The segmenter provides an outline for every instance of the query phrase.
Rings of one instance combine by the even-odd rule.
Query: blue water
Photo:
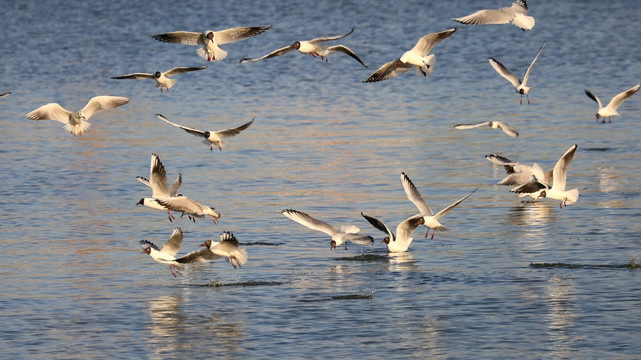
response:
[[[640,351],[641,286],[639,269],[619,266],[641,258],[641,141],[641,95],[626,100],[611,124],[595,123],[596,104],[583,93],[586,87],[604,100],[640,82],[639,5],[624,1],[528,2],[537,25],[526,33],[511,25],[469,27],[449,20],[483,8],[509,6],[509,1],[453,1],[407,1],[397,4],[375,1],[184,1],[180,6],[158,1],[63,2],[53,1],[3,4],[0,91],[13,94],[0,100],[0,179],[3,185],[0,278],[0,346],[3,358],[382,358],[551,358],[638,358]],[[506,188],[494,185],[505,172],[483,158],[492,152],[549,169],[572,144],[579,144],[568,174],[568,187],[581,190],[579,202],[561,210],[555,200],[524,204]],[[112,76],[205,64],[192,47],[155,41],[150,34],[269,24],[273,27],[261,36],[224,46],[230,56],[200,72],[182,74],[169,94],[159,92],[151,81],[111,80]],[[441,220],[450,230],[425,241],[420,227],[407,254],[387,256],[380,233],[359,216],[361,211],[378,217],[391,227],[416,212],[400,187],[399,172],[406,171],[434,210],[439,210],[483,183],[480,190]],[[235,233],[249,254],[249,262],[237,272],[225,261],[185,268],[183,277],[173,278],[167,268],[140,254],[139,239],[163,244],[177,225],[186,232],[181,255],[225,230]],[[168,222],[164,212],[133,206],[149,190],[134,179],[148,174],[150,154],[158,152],[171,179],[183,172],[182,193],[214,207],[223,214],[218,226],[208,220]],[[378,84],[361,83],[374,69],[412,47],[421,35],[453,27],[459,30],[432,50],[437,60],[434,73],[424,80],[409,73]],[[60,122],[27,120],[23,114],[52,101],[77,111],[93,96],[107,94],[131,97],[131,104],[92,117],[93,127],[79,138],[64,132]],[[368,70],[344,54],[331,54],[328,63],[295,53],[251,64],[239,64],[241,58],[259,56],[297,40],[345,33],[354,25],[356,32],[338,42],[350,47],[370,65]],[[327,236],[296,224],[279,213],[292,207],[337,225],[354,224],[377,239],[375,247],[330,250]],[[154,118],[155,112],[186,125],[214,130],[237,126],[255,117],[254,125],[213,153],[199,140]],[[519,94],[491,68],[486,58],[493,56],[521,77],[543,41],[548,41],[529,78],[531,105],[519,105]],[[452,125],[501,119],[521,133],[516,140],[490,129],[454,130]]]

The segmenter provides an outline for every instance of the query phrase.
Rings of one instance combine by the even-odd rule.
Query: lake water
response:
[[[503,358],[638,358],[641,353],[641,269],[622,266],[641,258],[641,94],[626,100],[611,124],[595,123],[596,104],[583,93],[587,87],[604,101],[641,81],[640,6],[627,1],[528,2],[537,25],[526,33],[512,25],[466,26],[449,20],[483,8],[510,6],[510,1],[406,1],[400,4],[376,1],[239,1],[227,2],[104,1],[100,2],[28,1],[3,5],[0,90],[13,92],[0,100],[0,173],[5,195],[0,203],[3,260],[0,264],[0,344],[3,358],[232,358],[434,358],[438,359]],[[203,71],[181,75],[169,94],[158,92],[151,81],[111,80],[111,76],[205,64],[192,47],[155,41],[149,35],[179,30],[195,31],[270,24],[273,28],[258,37],[224,46],[230,56]],[[568,172],[568,187],[581,190],[579,202],[561,210],[555,200],[525,203],[497,183],[505,172],[483,158],[492,152],[549,169],[573,143],[579,146]],[[421,226],[407,254],[388,256],[380,233],[360,217],[361,210],[394,226],[417,211],[403,193],[398,176],[406,171],[433,209],[438,211],[483,183],[478,191],[440,221],[452,230],[424,240]],[[141,238],[162,245],[176,225],[185,231],[181,255],[226,230],[234,233],[249,253],[249,262],[237,272],[225,261],[186,268],[178,278],[139,250]],[[134,178],[148,175],[150,153],[159,153],[170,179],[183,172],[182,193],[213,206],[222,214],[219,226],[208,220],[168,222],[165,213],[133,205],[150,192]],[[432,50],[437,60],[434,73],[425,80],[408,73],[378,84],[361,83],[373,70],[412,47],[420,36],[453,27],[459,30]],[[131,97],[131,104],[92,117],[93,128],[78,138],[69,135],[57,121],[28,121],[23,115],[51,101],[77,111],[93,96],[107,94]],[[332,54],[328,63],[295,53],[251,64],[239,64],[241,58],[259,56],[300,39],[343,34],[354,25],[355,33],[337,42],[354,49],[370,66],[368,70],[344,54]],[[279,210],[293,208],[337,225],[353,223],[377,240],[374,247],[330,250],[328,237],[284,218]],[[220,151],[211,151],[197,139],[154,118],[155,112],[188,126],[215,130],[238,126],[255,117],[254,124]],[[548,41],[529,78],[531,105],[519,105],[519,94],[489,66],[488,57],[494,57],[521,77],[543,41]],[[514,126],[522,135],[515,140],[491,129],[455,130],[453,124],[500,120]]]

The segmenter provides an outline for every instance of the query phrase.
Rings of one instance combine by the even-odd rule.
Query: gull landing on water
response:
[[[462,17],[451,19],[464,24],[472,25],[501,24],[511,23],[525,31],[533,28],[535,24],[535,19],[531,16],[527,16],[528,8],[525,0],[518,0],[510,6],[498,9],[492,9],[480,10],[472,14]]]
[[[474,193],[480,186],[480,185],[467,195],[455,202],[451,204],[436,214],[434,214],[432,210],[426,202],[421,196],[417,189],[406,174],[402,171],[401,176],[401,182],[404,190],[409,200],[417,207],[424,219],[423,225],[429,229],[424,236],[427,238],[430,229],[434,229],[431,238],[433,239],[436,230],[443,231],[448,231],[449,229],[440,224],[439,219]]]
[[[515,188],[509,191],[524,194],[537,199],[542,197],[551,199],[560,200],[559,206],[562,207],[573,204],[578,200],[579,194],[579,189],[565,190],[566,185],[567,171],[570,163],[578,146],[575,144],[565,152],[563,156],[559,159],[554,167],[552,177],[552,187],[536,179]]]
[[[204,248],[190,253],[176,260],[179,263],[201,263],[210,262],[222,257],[226,257],[235,269],[239,268],[246,263],[248,259],[247,250],[238,248],[239,242],[233,234],[225,231],[220,236],[220,242],[215,242],[208,240],[199,246]]]
[[[332,250],[344,243],[346,251],[347,249],[346,241],[361,245],[373,245],[373,237],[359,234],[360,229],[354,225],[342,226],[340,231],[331,225],[323,221],[313,218],[307,214],[293,209],[286,209],[281,211],[283,215],[296,222],[311,229],[323,232],[331,237],[330,246]]]
[[[170,223],[174,219],[175,219],[170,210],[158,204],[157,199],[162,198],[168,198],[178,196],[177,192],[182,182],[182,174],[179,173],[175,182],[170,186],[168,186],[166,172],[164,167],[157,154],[151,154],[150,174],[149,179],[139,176],[135,178],[152,189],[152,194],[151,198],[143,198],[135,205],[142,205],[153,209],[162,210],[167,210]]]
[[[196,51],[199,56],[208,61],[216,61],[224,59],[229,54],[218,46],[252,37],[262,33],[272,26],[260,26],[258,27],[236,27],[224,30],[217,31],[207,30],[200,33],[195,32],[179,31],[155,35],[151,35],[154,39],[165,42],[182,44],[200,46]]]
[[[213,151],[213,146],[215,145],[221,150],[224,143],[223,138],[231,137],[237,135],[242,131],[246,129],[253,123],[254,119],[238,127],[219,131],[205,131],[180,125],[172,122],[167,119],[167,118],[160,114],[156,114],[156,117],[164,121],[173,126],[180,128],[184,130],[188,133],[198,137],[205,137],[204,143],[210,146],[210,151]]]
[[[239,61],[242,63],[250,63],[283,55],[297,49],[300,53],[310,55],[313,57],[319,57],[326,61],[330,53],[335,52],[341,52],[346,54],[355,59],[365,67],[367,67],[364,61],[359,58],[352,50],[343,45],[337,45],[329,47],[321,46],[319,43],[341,39],[351,34],[354,30],[354,27],[347,33],[342,35],[330,37],[323,37],[305,41],[297,41],[292,44],[273,51],[263,56],[256,58],[246,58]]]
[[[517,131],[516,131],[510,126],[506,124],[499,121],[489,121],[476,124],[459,124],[454,126],[454,128],[459,129],[470,129],[483,126],[488,126],[492,129],[500,129],[506,134],[511,137],[518,137],[519,135]]]
[[[413,67],[416,67],[416,75],[425,77],[429,75],[433,72],[435,63],[435,58],[434,54],[428,55],[429,51],[438,43],[453,34],[457,30],[453,28],[441,32],[428,34],[420,38],[416,44],[411,50],[407,51],[398,59],[384,64],[367,78],[362,82],[376,82],[395,77],[409,70]]]
[[[412,233],[419,225],[424,224],[424,218],[421,214],[415,215],[406,219],[397,226],[395,234],[381,221],[374,217],[365,214],[361,211],[361,215],[372,225],[379,230],[389,235],[382,240],[387,246],[387,251],[393,253],[406,252],[413,240],[411,236]]]
[[[545,45],[545,41],[543,43],[534,59],[532,61],[525,73],[523,77],[522,81],[516,76],[512,73],[502,64],[493,58],[489,58],[489,62],[496,72],[507,80],[515,87],[515,91],[521,95],[520,103],[522,106],[522,96],[525,94],[529,105],[530,103],[528,92],[532,88],[527,86],[527,83],[531,69],[541,53]]]
[[[175,257],[183,241],[183,231],[179,228],[175,228],[171,236],[163,245],[160,249],[154,244],[146,240],[141,240],[140,245],[142,249],[141,253],[147,253],[155,261],[160,263],[169,265],[170,270],[173,276],[176,277],[176,273],[182,275],[178,269],[183,267],[182,263],[177,262]]]
[[[91,125],[88,121],[94,114],[101,111],[115,108],[129,103],[131,100],[125,97],[113,96],[96,96],[91,99],[82,110],[75,112],[68,111],[56,103],[49,103],[25,115],[29,120],[54,120],[65,124],[65,131],[71,133],[75,136],[87,131]]]
[[[602,123],[605,123],[606,118],[608,118],[611,124],[611,116],[618,116],[617,108],[620,106],[623,101],[637,92],[640,88],[641,84],[637,84],[637,85],[613,97],[610,101],[607,106],[603,107],[601,102],[598,97],[586,89],[585,91],[586,95],[596,102],[599,106],[598,110],[596,114],[596,121],[603,117]]]
[[[207,66],[202,67],[175,67],[165,72],[156,71],[154,74],[148,73],[133,73],[121,76],[113,77],[111,79],[152,79],[156,81],[156,85],[162,93],[164,87],[169,93],[169,89],[178,81],[175,79],[171,79],[167,77],[187,72],[203,70],[207,68]]]

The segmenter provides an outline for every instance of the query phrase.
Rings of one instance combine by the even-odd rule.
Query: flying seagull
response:
[[[156,71],[154,74],[146,73],[133,73],[121,76],[113,77],[111,79],[152,79],[156,81],[156,85],[162,93],[164,87],[169,93],[169,89],[178,81],[175,79],[171,79],[168,77],[182,73],[203,70],[207,68],[207,66],[202,67],[175,67],[165,72]]]
[[[484,126],[488,126],[492,129],[500,129],[506,134],[511,137],[518,137],[519,135],[517,131],[516,131],[510,126],[506,124],[499,121],[487,121],[482,123],[474,124],[459,124],[454,126],[454,128],[459,129],[470,129],[479,127]]]
[[[464,24],[472,25],[501,24],[511,23],[525,31],[533,28],[535,24],[535,19],[531,16],[527,16],[528,8],[525,0],[518,0],[509,7],[505,7],[498,9],[492,9],[480,10],[472,14],[463,17],[453,18],[453,20]]]
[[[173,126],[180,128],[184,130],[188,133],[198,137],[202,137],[204,138],[203,142],[209,146],[211,151],[213,151],[213,146],[215,145],[221,150],[224,143],[223,138],[232,137],[239,134],[242,131],[246,129],[253,123],[254,119],[238,127],[224,130],[216,131],[205,131],[193,128],[188,127],[171,122],[167,118],[160,114],[156,114],[156,117],[164,121]]]
[[[506,79],[515,87],[515,91],[521,95],[520,103],[522,104],[522,96],[525,94],[529,105],[530,103],[528,92],[532,88],[527,86],[527,83],[531,69],[534,64],[538,58],[545,45],[545,41],[540,48],[537,54],[530,64],[523,77],[522,81],[516,76],[512,73],[502,64],[493,58],[489,58],[489,62],[494,69],[495,69],[497,73]]]
[[[605,123],[606,118],[608,118],[611,124],[611,116],[618,116],[617,108],[620,106],[623,101],[637,92],[640,88],[641,84],[637,84],[637,85],[613,97],[610,101],[607,106],[603,107],[601,102],[598,97],[586,89],[585,91],[586,95],[596,102],[599,106],[598,110],[596,114],[596,121],[603,117],[602,123]]]

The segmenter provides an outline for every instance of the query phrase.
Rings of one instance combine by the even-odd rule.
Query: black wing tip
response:
[[[159,248],[153,243],[147,240],[141,240],[139,243],[142,249],[146,249],[150,247],[158,251],[159,251]]]

